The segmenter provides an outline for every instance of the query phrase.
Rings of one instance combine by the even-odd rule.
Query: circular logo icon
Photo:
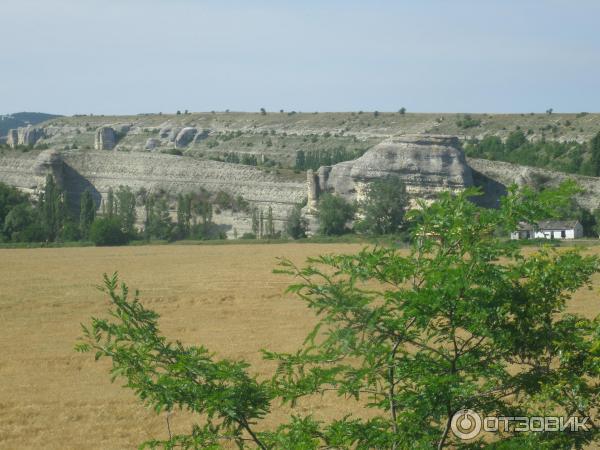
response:
[[[451,429],[454,435],[460,439],[467,440],[474,438],[480,433],[482,426],[482,420],[479,414],[471,410],[465,409],[467,410],[461,410],[455,413],[451,421]]]

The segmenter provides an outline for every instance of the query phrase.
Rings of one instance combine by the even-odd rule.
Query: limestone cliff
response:
[[[402,136],[389,139],[375,146],[358,159],[320,168],[315,175],[311,170],[308,175],[308,204],[310,212],[315,210],[319,194],[323,192],[334,192],[350,201],[359,201],[363,199],[366,185],[375,179],[392,175],[399,176],[406,186],[407,191],[412,198],[432,199],[441,191],[455,191],[474,185],[471,170],[467,164],[457,138],[445,136]]]
[[[254,167],[213,161],[205,161],[163,154],[152,154],[88,151],[67,151],[60,153],[49,149],[38,154],[34,152],[22,153],[13,152],[0,156],[0,181],[7,183],[34,194],[42,187],[47,174],[52,174],[66,191],[71,202],[77,206],[79,197],[85,189],[90,189],[98,206],[110,188],[115,189],[122,185],[131,187],[135,191],[143,188],[149,191],[164,190],[174,195],[180,192],[198,192],[201,188],[213,192],[223,191],[235,196],[240,195],[253,206],[266,212],[269,206],[272,207],[276,229],[281,230],[288,214],[295,204],[302,202],[306,194],[304,183],[285,179],[274,174],[266,173]],[[240,235],[251,230],[251,218],[248,213],[230,214],[225,212],[214,217],[216,224],[224,225],[227,233],[232,237],[235,230]]]
[[[44,131],[40,128],[36,128],[29,126],[27,127],[21,127],[17,129],[12,129],[8,131],[7,138],[7,143],[11,148],[15,148],[18,146],[25,146],[30,147],[36,144],[44,135]]]

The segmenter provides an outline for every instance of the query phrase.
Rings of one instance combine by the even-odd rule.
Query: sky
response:
[[[261,108],[279,111],[396,111],[403,106],[413,112],[542,112],[551,107],[557,112],[600,112],[600,33],[597,28],[600,6],[598,0],[294,0],[0,0],[0,114],[31,111],[65,114],[128,114],[184,111],[257,111]]]

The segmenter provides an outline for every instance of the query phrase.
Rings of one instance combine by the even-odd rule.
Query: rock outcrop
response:
[[[196,128],[190,127],[186,127],[181,130],[177,135],[175,139],[175,144],[176,148],[181,148],[187,146],[191,142],[192,142],[197,132]]]
[[[387,140],[373,147],[358,159],[320,168],[316,173],[308,171],[308,203],[309,211],[314,211],[321,192],[333,192],[351,201],[364,199],[365,188],[372,180],[392,175],[400,177],[406,186],[407,191],[412,198],[433,199],[439,192],[448,190],[453,191],[460,190],[473,185],[473,177],[457,138],[442,136],[403,136]]]
[[[15,148],[18,146],[24,146],[31,147],[35,145],[39,139],[41,139],[44,135],[44,131],[40,129],[29,126],[16,129],[9,130],[7,137],[7,143],[11,148]]]
[[[11,129],[8,131],[7,138],[7,143],[10,147],[14,149],[18,146],[18,130],[16,129]]]
[[[67,192],[67,197],[76,207],[80,194],[89,188],[99,205],[111,187],[114,191],[121,186],[129,186],[136,192],[143,188],[150,192],[163,190],[174,196],[181,192],[198,192],[202,189],[215,193],[222,191],[234,197],[240,196],[254,207],[265,212],[272,207],[276,230],[282,230],[288,214],[295,205],[302,202],[306,194],[304,183],[283,178],[274,174],[267,173],[251,166],[186,158],[158,153],[139,153],[84,151],[67,151],[60,153],[50,150],[39,153],[36,157],[35,152],[12,152],[0,156],[0,181],[13,185],[25,191],[34,193],[42,187],[47,173],[53,174]],[[235,231],[239,236],[252,231],[251,214],[247,212],[232,213],[227,210],[213,216],[215,223],[224,227],[227,234],[232,238]],[[143,221],[143,210],[137,216]]]
[[[45,181],[46,175],[52,175],[59,186],[64,187],[64,165],[62,156],[57,150],[47,150],[40,153],[34,162],[33,171],[36,176],[39,177],[38,186],[42,186],[41,182]]]
[[[107,126],[102,126],[96,130],[94,145],[95,150],[113,150],[116,145],[117,138],[115,130],[111,127]]]
[[[144,147],[147,150],[153,150],[160,146],[160,140],[155,138],[148,138]]]
[[[579,205],[591,211],[600,208],[600,178],[569,174],[555,171],[503,162],[472,158],[467,158],[467,162],[472,169],[476,185],[481,187],[485,193],[484,206],[497,206],[500,195],[505,195],[507,187],[514,183],[520,186],[529,186],[536,189],[554,187],[567,180],[574,180],[584,191],[575,197]]]

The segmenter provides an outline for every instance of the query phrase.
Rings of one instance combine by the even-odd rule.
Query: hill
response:
[[[325,113],[268,112],[264,113],[210,112],[172,115],[160,114],[142,114],[134,116],[87,116],[59,117],[41,124],[47,136],[39,142],[60,150],[67,148],[90,149],[94,147],[95,132],[99,127],[108,125],[114,127],[118,151],[146,151],[181,154],[198,158],[255,164],[253,157],[284,167],[307,169],[355,158],[374,145],[392,136],[411,134],[435,134],[458,136],[469,156],[497,160],[586,175],[593,175],[586,169],[590,159],[588,142],[600,129],[600,114],[466,114],[444,113],[435,114],[358,112]],[[296,167],[300,150],[310,160],[305,167]],[[193,132],[184,139],[178,141],[177,136],[187,127]],[[500,149],[492,138],[512,144]]]
[[[8,131],[8,130],[20,127],[25,127],[28,125],[35,125],[48,120],[59,117],[58,115],[30,112],[22,112],[6,115],[0,115],[0,138],[5,137]]]

